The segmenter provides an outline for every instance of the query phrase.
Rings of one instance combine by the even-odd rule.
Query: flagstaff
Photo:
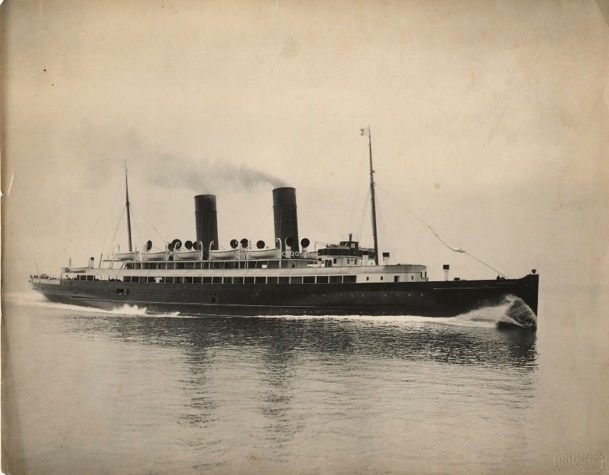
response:
[[[132,252],[132,243],[131,226],[130,207],[128,187],[127,165],[125,160],[125,173],[126,195],[126,206],[127,216],[128,238],[128,242],[129,252]]]
[[[377,227],[376,206],[375,191],[374,172],[372,155],[371,136],[371,129],[369,124],[368,128],[360,129],[361,135],[367,135],[369,139],[369,153],[370,175],[371,206],[372,208],[372,228],[374,244],[375,264],[378,265],[379,261],[378,236]]]

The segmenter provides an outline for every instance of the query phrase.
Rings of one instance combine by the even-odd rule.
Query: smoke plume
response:
[[[223,189],[251,191],[259,187],[266,186],[278,187],[285,186],[285,182],[268,172],[257,169],[248,165],[230,163],[225,160],[195,159],[184,154],[162,153],[151,150],[138,136],[136,132],[109,129],[88,123],[87,133],[73,133],[75,139],[70,141],[69,150],[62,162],[70,163],[72,167],[79,167],[78,175],[89,186],[94,187],[109,181],[116,168],[109,167],[107,163],[126,163],[133,178],[166,188],[186,188],[196,193],[216,193]]]
[[[165,154],[145,161],[145,168],[143,175],[153,184],[163,187],[185,187],[197,193],[215,193],[224,188],[252,190],[262,186],[282,187],[287,185],[282,180],[268,173],[243,164],[239,165],[218,161],[211,161],[203,160],[198,163],[185,159],[178,160],[175,156]]]

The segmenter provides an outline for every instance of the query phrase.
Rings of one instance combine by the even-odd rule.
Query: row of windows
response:
[[[269,277],[163,277],[148,277],[126,276],[122,278],[111,278],[107,279],[96,276],[88,275],[78,275],[75,280],[88,281],[95,281],[104,280],[135,283],[139,282],[156,283],[182,283],[205,284],[310,284],[345,283],[356,283],[356,276],[347,275],[345,276],[317,276]]]

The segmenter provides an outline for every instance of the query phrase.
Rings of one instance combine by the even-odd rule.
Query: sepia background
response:
[[[521,277],[534,268],[540,272],[539,348],[561,348],[551,378],[543,382],[552,396],[542,416],[556,452],[609,452],[609,432],[602,422],[607,404],[607,346],[609,199],[609,9],[604,1],[425,2],[421,1],[163,1],[143,2],[48,0],[3,3],[2,295],[27,292],[29,274],[55,274],[70,261],[77,266],[126,246],[123,210],[125,163],[129,171],[130,198],[134,209],[134,242],[139,249],[149,238],[161,249],[165,241],[194,239],[194,194],[217,194],[220,243],[226,248],[231,238],[273,241],[272,187],[293,185],[297,190],[300,235],[318,243],[334,242],[352,233],[366,245],[372,244],[368,200],[368,143],[358,129],[371,126],[378,193],[380,248],[391,253],[394,262],[427,264],[431,278],[442,278],[442,264],[450,263],[453,275],[468,278]],[[463,248],[479,260],[451,252],[435,235],[450,246]],[[569,404],[553,407],[554,398]]]

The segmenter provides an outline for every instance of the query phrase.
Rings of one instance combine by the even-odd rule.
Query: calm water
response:
[[[9,472],[16,474],[280,473],[399,473],[550,472],[558,447],[548,446],[543,408],[548,404],[540,375],[544,362],[539,346],[540,332],[496,327],[504,309],[488,309],[454,319],[396,318],[191,318],[180,315],[150,316],[136,309],[108,312],[50,304],[23,295],[5,302],[5,380],[5,421],[8,425]]]

